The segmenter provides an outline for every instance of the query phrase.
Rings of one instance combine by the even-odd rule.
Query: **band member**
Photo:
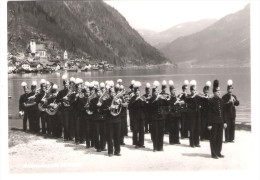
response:
[[[66,110],[63,103],[63,98],[68,94],[69,90],[69,83],[67,75],[66,74],[62,76],[63,84],[63,89],[59,91],[56,100],[56,102],[58,105],[60,107],[58,112],[57,113],[57,118],[58,116],[57,122],[57,126],[61,126],[61,129],[63,129],[63,136],[64,140],[68,140],[68,130],[66,122],[67,122],[66,119],[65,114],[67,115]],[[61,135],[60,133],[59,135]]]
[[[99,87],[95,86],[95,90],[96,96],[90,101],[89,110],[93,112],[93,116],[92,118],[94,122],[94,134],[95,144],[95,148],[97,151],[98,152],[105,151],[106,143],[106,132],[105,125],[106,113],[104,105],[101,101],[103,95]]]
[[[150,113],[149,108],[148,101],[151,97],[150,92],[151,92],[150,87],[150,83],[147,83],[145,89],[145,94],[143,96],[145,100],[146,98],[146,102],[144,106],[145,122],[145,133],[151,133],[151,129],[150,124],[151,124],[150,119]]]
[[[36,96],[36,92],[37,82],[35,81],[33,81],[31,87],[31,91],[28,95],[28,100],[33,97],[34,97],[34,99],[32,103],[28,103],[26,102],[25,101],[24,106],[27,110],[29,122],[30,125],[31,123],[31,128],[32,132],[37,133],[40,131],[39,120],[39,113],[37,105],[35,101]]]
[[[169,101],[170,113],[168,117],[167,117],[169,120],[169,144],[180,144],[179,138],[180,138],[179,134],[180,130],[181,112],[182,108],[181,107],[182,104],[184,104],[184,101],[182,101],[178,98],[177,97],[175,93],[176,89],[175,91],[174,83],[171,79],[169,82],[170,95],[171,97]]]
[[[202,101],[207,102],[208,100],[208,98],[204,97],[198,95],[196,91],[196,81],[194,80],[193,79],[190,83],[190,90],[191,94],[184,98],[184,100],[187,104],[187,113],[189,121],[189,129],[190,135],[189,140],[190,142],[190,146],[194,148],[195,147],[200,147],[200,141],[199,143],[200,137],[200,131],[201,127],[200,114],[199,107],[202,102]]]
[[[124,141],[124,137],[128,135],[127,122],[127,105],[128,107],[127,103],[123,97],[123,95],[120,97],[122,101],[122,109],[120,114],[119,115],[119,116],[121,120],[121,132],[120,145],[125,145]],[[124,91],[124,86],[122,85],[120,85],[120,89],[119,87],[120,93]]]
[[[103,105],[107,113],[106,129],[107,133],[108,152],[108,156],[111,157],[113,156],[113,152],[115,156],[121,156],[120,152],[121,152],[120,144],[121,128],[121,122],[120,113],[119,116],[113,116],[111,113],[111,111],[117,109],[118,106],[117,106],[120,101],[121,101],[120,97],[117,97],[115,93],[114,88],[110,86],[109,91],[109,97],[104,100]]]
[[[165,99],[160,100],[162,101],[162,105],[161,106],[163,118],[165,118],[164,120],[165,124],[165,128],[164,133],[167,134],[169,133],[169,122],[167,118],[166,118],[168,114],[167,115],[168,109],[168,105],[169,107],[168,101]],[[168,95],[170,94],[166,93],[167,83],[165,80],[162,83],[162,88],[161,86],[162,91],[161,91],[160,95],[166,96],[170,96]]]
[[[48,132],[51,132],[53,137],[56,138],[60,138],[62,134],[61,124],[59,124],[57,113],[54,115],[48,115],[48,127],[47,125]],[[47,100],[47,106],[55,102],[56,101],[58,86],[55,84],[54,83],[50,91],[50,94]]]
[[[117,82],[119,85],[120,87],[122,84],[122,79],[118,79]]]
[[[29,90],[26,82],[22,82],[21,84],[22,88],[23,86],[24,94],[21,95],[19,101],[19,115],[22,117],[23,121],[23,130],[26,131],[27,129],[27,125],[28,115],[27,110],[24,105],[24,103],[29,99],[27,99],[29,94]],[[31,130],[31,125],[29,122],[29,130]]]
[[[46,85],[46,81],[45,79],[41,79],[40,88],[39,92],[36,96],[35,103],[36,101],[37,107],[38,109],[38,104],[40,103],[42,99],[45,95],[45,93],[47,93]],[[42,134],[46,134],[47,117],[47,113],[44,111],[40,111],[42,112],[38,112],[40,113],[41,125],[42,130]]]
[[[139,81],[135,81],[134,87],[134,91],[135,95],[131,98],[128,106],[132,111],[133,113],[131,119],[132,117],[134,125],[133,134],[133,145],[137,145],[134,147],[138,148],[141,147],[145,147],[144,144],[144,121],[145,119],[143,110],[145,101],[142,98],[140,94],[140,88],[141,84]]]
[[[188,138],[189,121],[188,119],[187,110],[187,105],[185,102],[182,106],[181,117],[181,136],[182,140],[184,138]],[[187,96],[188,92],[188,86],[189,82],[190,81],[186,80],[185,79],[184,84],[182,87],[182,93],[178,95],[178,98],[182,100]]]
[[[214,97],[209,99],[209,107],[208,128],[210,131],[210,140],[211,156],[215,159],[222,158],[225,157],[221,154],[223,137],[223,125],[225,129],[227,127],[226,120],[223,108],[224,104],[223,100],[221,98],[221,94],[218,80],[213,81],[213,89]]]
[[[202,101],[200,110],[201,118],[201,130],[200,139],[201,141],[205,140],[209,140],[209,131],[207,127],[208,127],[208,102],[203,102]],[[203,92],[205,97],[209,98],[209,89],[211,85],[211,82],[209,81],[207,81],[205,87],[204,85]]]
[[[86,100],[84,92],[82,92],[82,86],[83,80],[79,78],[76,78],[75,83],[76,83],[75,87],[76,97],[74,104],[74,109],[75,131],[75,142],[76,144],[83,143],[85,134],[84,132],[85,128],[85,122],[84,115],[85,117],[84,111],[85,113],[84,105],[86,104]]]
[[[228,80],[227,85],[227,94],[225,94],[222,98],[224,102],[224,112],[226,119],[227,123],[227,127],[225,130],[225,142],[234,142],[235,136],[235,124],[236,114],[236,110],[235,106],[239,106],[239,101],[238,101],[236,96],[233,93],[233,82],[232,80]]]
[[[163,151],[163,146],[164,130],[164,126],[165,124],[163,115],[162,117],[161,108],[162,105],[161,96],[159,96],[159,92],[158,88],[160,84],[159,83],[158,81],[154,81],[153,85],[154,85],[153,89],[152,90],[152,96],[149,100],[150,111],[151,115],[152,132],[153,150],[154,152],[159,151]]]
[[[133,117],[133,113],[134,113],[132,109],[128,107],[129,113],[130,128],[130,129],[133,133],[134,126],[134,122],[132,121],[134,121],[132,117]],[[128,95],[131,99],[132,96],[134,96],[134,87],[133,86],[135,82],[135,80],[133,80],[132,79],[131,84],[129,87],[130,92],[129,90]],[[135,145],[134,143],[133,145]]]
[[[87,112],[87,117],[85,118],[89,119],[89,126],[90,132],[89,130],[90,140],[90,147],[95,147],[95,121],[93,117],[94,117],[93,112],[92,114],[90,113],[88,114]],[[96,94],[94,86],[94,82],[93,81],[89,83],[89,91],[90,97],[89,95],[88,100],[89,104],[87,106],[91,105],[90,104],[91,99],[95,98],[96,96]],[[88,149],[88,144],[87,147]]]

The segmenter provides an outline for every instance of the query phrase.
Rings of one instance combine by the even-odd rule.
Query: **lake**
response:
[[[129,86],[132,79],[140,81],[142,83],[141,92],[144,93],[145,83],[150,82],[151,86],[154,80],[160,81],[160,83],[164,80],[172,80],[174,81],[177,94],[181,93],[181,87],[185,79],[190,80],[195,79],[197,82],[197,90],[201,93],[206,81],[210,80],[212,84],[215,79],[219,79],[222,95],[226,92],[228,78],[233,80],[234,93],[240,102],[240,106],[237,107],[237,121],[246,122],[251,122],[251,87],[250,68],[201,68],[185,69],[163,68],[159,68],[157,69],[132,69],[108,71],[75,72],[68,72],[69,77],[79,77],[86,81],[98,80],[99,82],[108,80],[112,80],[116,81],[117,79],[121,78],[125,87]],[[39,86],[40,79],[44,78],[56,84],[62,88],[62,75],[67,72],[56,72],[58,73],[46,74],[8,74],[8,96],[12,96],[8,101],[9,116],[14,118],[18,116],[19,97],[24,92],[20,84],[24,81],[31,85],[32,80],[36,80]],[[13,124],[11,121],[9,117],[9,126]],[[212,86],[210,91],[212,95]]]

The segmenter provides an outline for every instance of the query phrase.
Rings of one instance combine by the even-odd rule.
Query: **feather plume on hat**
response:
[[[21,85],[23,87],[27,86],[27,83],[26,82],[22,82]]]
[[[189,85],[189,81],[187,80],[185,80],[184,83],[184,85]]]

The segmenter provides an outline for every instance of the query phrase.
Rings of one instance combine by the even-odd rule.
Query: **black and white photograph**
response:
[[[7,85],[1,85],[2,97],[5,101],[1,102],[1,133],[5,135],[5,143],[1,143],[1,148],[6,145],[6,151],[1,152],[6,159],[5,166],[8,175],[82,173],[132,173],[149,172],[172,173],[175,179],[174,172],[197,172],[200,177],[204,171],[210,175],[204,179],[216,179],[218,172],[242,172],[249,175],[247,179],[258,178],[252,174],[259,166],[259,131],[259,96],[259,71],[259,30],[259,2],[252,0],[203,1],[131,0],[69,0],[41,1],[5,1],[6,13],[3,19],[6,28],[2,36],[7,40],[2,42],[7,48],[3,48],[1,78]],[[117,179],[127,179],[126,175],[121,174]],[[231,175],[220,179],[231,179]],[[194,179],[191,173],[188,179]]]

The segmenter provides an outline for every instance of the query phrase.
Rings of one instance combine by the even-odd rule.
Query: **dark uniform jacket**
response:
[[[19,111],[25,111],[26,109],[24,105],[24,103],[28,100],[29,94],[30,93],[26,93],[22,95],[21,94],[19,101]]]
[[[233,98],[234,96],[235,101],[232,103],[227,101],[229,101],[231,97],[231,94],[227,94],[229,93],[225,94],[222,98],[224,102],[224,112],[227,119],[232,119],[236,118],[236,110],[235,106],[238,106],[239,105],[239,101],[238,101],[236,96],[232,94]]]
[[[168,103],[169,103],[169,108],[170,114],[168,114],[172,117],[181,117],[181,114],[182,108],[180,104],[175,104],[176,100],[177,102],[177,97],[172,95],[171,96],[171,97]]]
[[[187,104],[187,111],[189,112],[196,113],[200,113],[199,108],[200,110],[200,105],[203,103],[207,103],[208,99],[208,98],[201,97],[197,95],[196,94],[193,98],[192,95],[189,95],[183,98],[183,99]]]
[[[99,97],[95,96],[97,97],[94,98],[90,101],[89,110],[93,112],[93,120],[98,121],[105,120],[107,118],[108,110],[108,103],[107,101],[103,101],[102,105],[101,106],[97,106],[97,105],[99,101]]]
[[[130,111],[131,110],[133,113],[133,117],[136,121],[136,119],[140,120],[144,120],[145,119],[145,115],[144,110],[145,102],[139,98],[140,99],[136,100],[137,98],[137,96],[133,96],[130,100],[128,107]]]
[[[33,111],[38,110],[37,102],[35,105],[27,107],[26,109],[29,111]],[[28,95],[28,99],[30,96],[34,96],[36,94],[34,92],[30,92]],[[36,98],[35,101],[36,103]]]
[[[144,111],[145,119],[149,120],[150,115],[149,104],[149,100],[151,97],[152,96],[148,94],[144,94],[143,96],[146,100],[146,102],[144,104],[143,113]]]
[[[217,97],[212,97],[214,98],[210,98],[209,101],[208,118],[208,125],[212,125],[214,123],[226,123],[226,118],[224,112],[224,103],[222,99]]]
[[[67,95],[68,91],[68,89],[64,89],[59,91],[56,99],[56,103],[61,103],[61,109],[65,108],[64,107],[62,101],[63,103],[63,97],[65,97]]]
[[[163,113],[162,114],[162,109],[161,107],[163,103],[164,102],[160,99],[157,99],[157,101],[155,96],[152,96],[149,100],[149,106],[150,116],[152,121],[161,120],[163,120],[165,117]]]

